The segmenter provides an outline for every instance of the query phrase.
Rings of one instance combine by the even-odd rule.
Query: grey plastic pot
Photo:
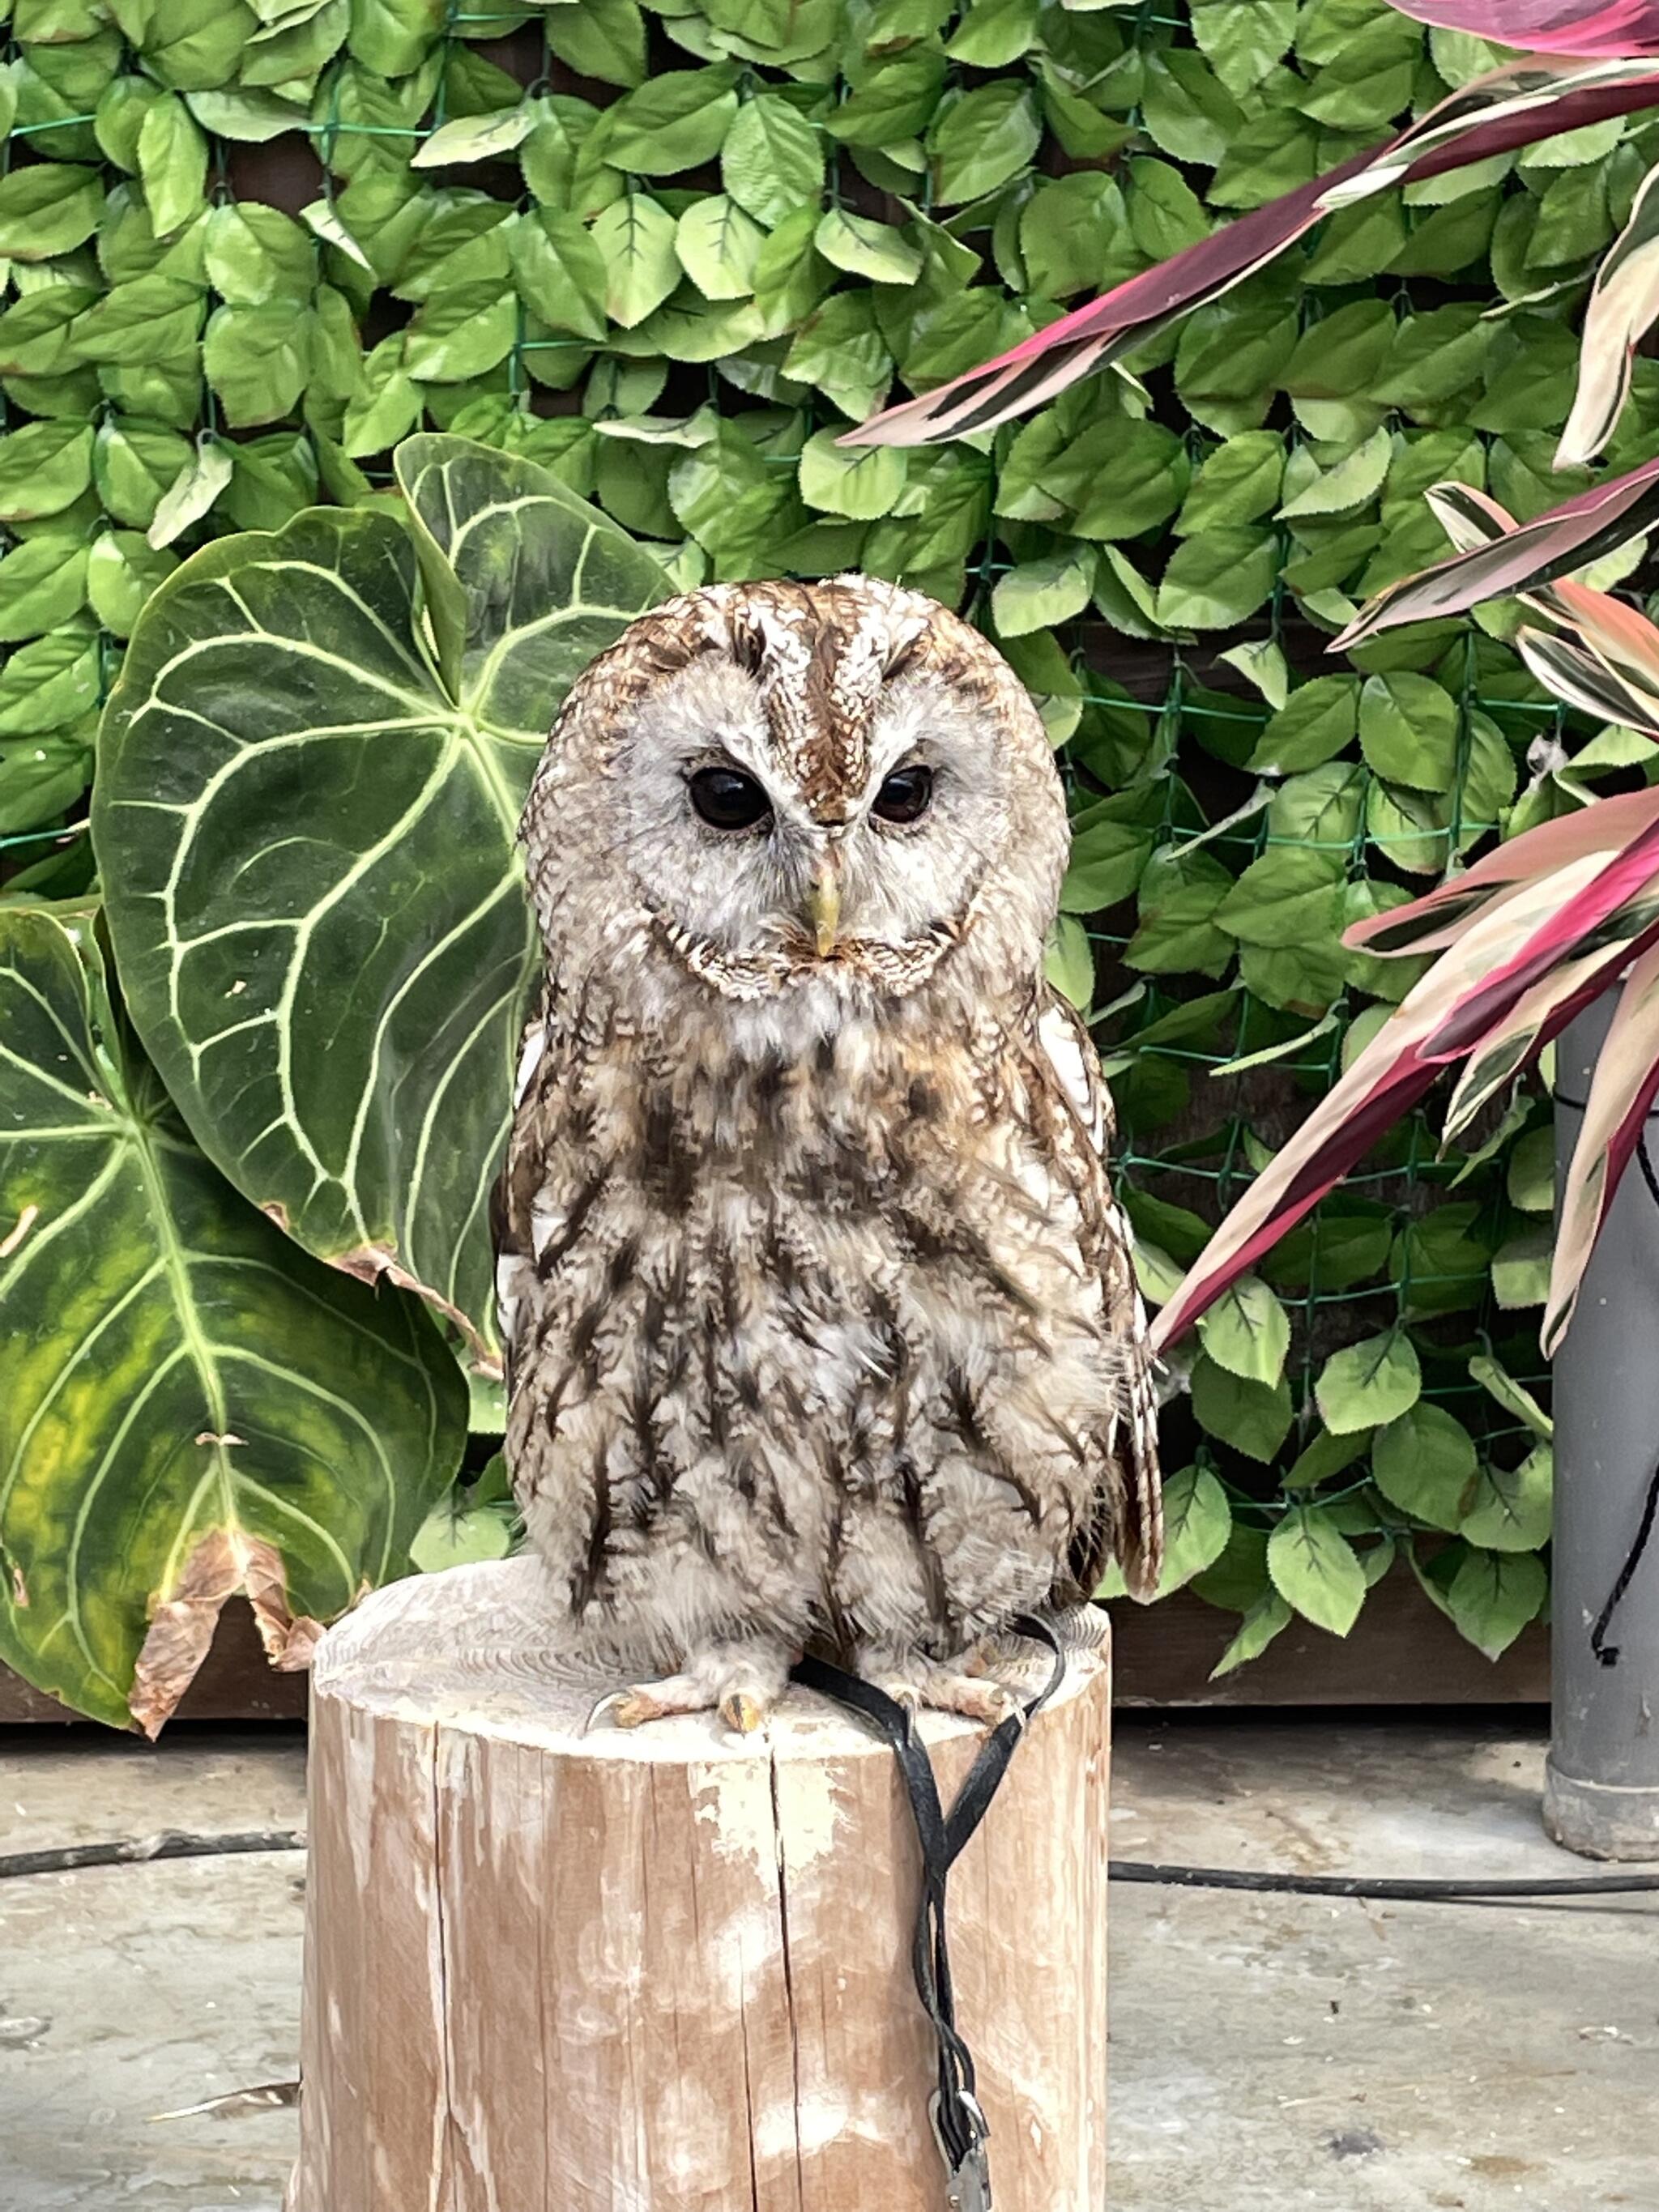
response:
[[[1659,1528],[1644,1549],[1639,1540],[1651,1516],[1659,1457],[1659,1197],[1637,1158],[1626,1173],[1586,1273],[1572,1323],[1554,1361],[1555,1473],[1552,1620],[1553,1723],[1544,1808],[1546,1826],[1559,1843],[1591,1857],[1624,1860],[1659,1858]],[[1584,1012],[1558,1042],[1555,1121],[1558,1189],[1582,1121],[1583,1103],[1614,1003],[1608,996]],[[1650,1115],[1643,1142],[1659,1187],[1659,1110]]]

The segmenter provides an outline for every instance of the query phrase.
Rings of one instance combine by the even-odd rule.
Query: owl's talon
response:
[[[732,1691],[721,1699],[719,1709],[720,1716],[728,1728],[738,1734],[752,1734],[763,1725],[767,1717],[767,1709],[757,1698],[744,1691]]]
[[[598,1699],[590,1710],[583,1724],[582,1734],[586,1735],[592,1732],[611,1711],[619,1704],[625,1693],[620,1691],[607,1693]]]

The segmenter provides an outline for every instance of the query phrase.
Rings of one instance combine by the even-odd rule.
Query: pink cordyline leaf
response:
[[[1152,1325],[1152,1342],[1160,1348],[1176,1341],[1233,1282],[1288,1232],[1425,1093],[1440,1071],[1441,1060],[1425,1051],[1456,1010],[1498,967],[1510,964],[1544,921],[1584,890],[1607,866],[1603,854],[1583,854],[1475,922],[1417,983],[1344,1075],[1265,1169],[1226,1218]]]
[[[1605,860],[1570,865],[1545,881],[1551,885],[1571,877],[1576,866],[1592,866],[1593,873],[1504,957],[1496,961],[1476,987],[1465,994],[1424,1041],[1423,1057],[1447,1062],[1473,1050],[1522,994],[1565,959],[1593,948],[1591,941],[1627,902],[1638,896],[1659,872],[1659,822],[1638,830],[1625,848]],[[1522,912],[1525,901],[1508,902],[1495,920]]]
[[[1542,1331],[1542,1349],[1553,1357],[1571,1319],[1583,1273],[1625,1170],[1644,1134],[1648,1114],[1659,1087],[1659,944],[1647,949],[1631,969],[1596,1064],[1583,1123],[1564,1186]]]
[[[1659,167],[1644,179],[1624,229],[1603,258],[1594,282],[1581,335],[1579,371],[1573,406],[1558,446],[1554,466],[1563,469],[1587,462],[1598,454],[1612,434],[1629,392],[1637,346],[1659,315]]]
[[[1451,1143],[1492,1097],[1530,1064],[1559,1024],[1560,1009],[1567,1003],[1576,1006],[1602,990],[1659,932],[1659,890],[1650,880],[1644,895],[1631,902],[1586,951],[1559,963],[1522,994],[1504,1018],[1492,1025],[1469,1054],[1447,1107],[1442,1144]]]
[[[1571,815],[1541,824],[1491,852],[1485,858],[1423,897],[1350,926],[1343,938],[1344,945],[1378,957],[1409,957],[1441,950],[1463,934],[1485,910],[1588,854],[1607,855],[1626,848],[1641,831],[1659,822],[1659,789],[1604,798]]]
[[[1392,0],[1398,11],[1427,24],[1468,33],[1494,43],[1534,52],[1552,52],[1571,55],[1643,55],[1659,52],[1659,7],[1651,0],[1599,0],[1599,4],[1584,4],[1584,0]]]
[[[1329,651],[1346,650],[1385,630],[1408,623],[1450,617],[1492,598],[1537,588],[1594,561],[1638,535],[1659,518],[1659,457],[1504,532],[1385,587],[1332,643]],[[1449,493],[1471,503],[1479,496],[1462,485],[1436,486],[1435,509],[1445,520],[1442,501]]]
[[[1257,209],[1041,330],[1022,343],[935,390],[879,413],[840,439],[842,446],[924,444],[986,429],[1036,407],[1146,338],[1169,321],[1222,295],[1273,259],[1312,226],[1328,205],[1395,181],[1432,176],[1610,116],[1659,105],[1659,70],[1638,61],[1551,59],[1530,56],[1493,70],[1460,89],[1376,152],[1358,154],[1304,187]]]

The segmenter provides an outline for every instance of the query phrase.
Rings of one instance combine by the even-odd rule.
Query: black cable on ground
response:
[[[304,1832],[293,1830],[270,1830],[207,1835],[167,1831],[151,1836],[0,1855],[0,1878],[67,1872],[123,1864],[142,1864],[156,1861],[304,1850]]]
[[[1109,1863],[1110,1878],[1120,1882],[1383,1900],[1457,1903],[1659,1893],[1659,1872],[1584,1877],[1499,1880],[1409,1878],[1326,1875],[1115,1861]]]
[[[1497,1880],[1411,1878],[1329,1875],[1111,1860],[1108,1870],[1114,1881],[1155,1886],[1413,1902],[1474,1902],[1659,1893],[1659,1871],[1579,1877]],[[167,1831],[149,1837],[0,1856],[0,1879],[189,1858],[304,1850],[304,1832],[289,1829],[210,1835]]]

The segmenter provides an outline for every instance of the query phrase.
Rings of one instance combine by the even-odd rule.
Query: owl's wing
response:
[[[544,995],[527,1019],[521,1040],[514,1096],[514,1115],[506,1159],[491,1192],[489,1212],[495,1258],[496,1305],[507,1389],[511,1393],[519,1352],[526,1342],[534,1310],[537,1280],[532,1216],[534,1199],[544,1185],[545,1116],[538,1110],[539,1097],[558,1052],[556,1018]]]
[[[1124,1401],[1108,1445],[1114,1494],[1087,1556],[1074,1563],[1078,1582],[1086,1592],[1097,1586],[1113,1540],[1129,1591],[1140,1598],[1153,1595],[1163,1561],[1164,1529],[1153,1370],[1146,1313],[1134,1273],[1132,1232],[1113,1189],[1109,1171],[1109,1148],[1115,1129],[1110,1103],[1092,1040],[1070,1004],[1048,992],[1038,1014],[1037,1034],[1041,1060],[1070,1111],[1065,1120],[1074,1132],[1073,1178],[1084,1216],[1084,1256],[1099,1273],[1106,1327],[1124,1348]]]

